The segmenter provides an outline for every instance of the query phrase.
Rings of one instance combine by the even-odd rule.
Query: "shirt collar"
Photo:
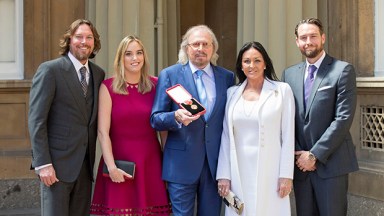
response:
[[[204,70],[209,77],[213,77],[213,69],[211,65],[212,64],[208,64],[207,66],[202,69],[203,70]],[[190,62],[189,61],[189,66],[192,72],[193,73],[194,73],[198,70],[200,69],[198,68]]]
[[[307,61],[309,60],[306,60],[307,68],[308,71],[308,66],[311,65],[315,65],[318,70],[320,66],[325,57],[326,54],[324,50],[323,53],[321,57],[313,64],[311,64]]]
[[[78,70],[79,72],[80,68],[82,68],[84,66],[87,68],[87,73],[89,73],[89,70],[88,59],[87,62],[83,65],[81,62],[73,56],[71,52],[68,52],[68,56],[73,64],[77,72]]]

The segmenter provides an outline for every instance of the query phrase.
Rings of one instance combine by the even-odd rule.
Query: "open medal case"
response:
[[[188,111],[193,115],[203,115],[206,111],[206,110],[196,99],[192,98],[192,96],[182,85],[178,84],[175,85],[167,89],[166,92],[173,100],[175,103],[179,104],[180,107]]]

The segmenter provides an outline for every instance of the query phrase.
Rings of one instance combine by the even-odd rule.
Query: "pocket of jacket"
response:
[[[165,146],[165,148],[177,150],[184,150],[182,151],[186,150],[186,143],[182,142],[184,141],[171,140],[167,140]]]
[[[320,88],[316,91],[322,91],[333,87],[331,86],[324,86]]]
[[[58,138],[65,138],[69,137],[70,133],[70,128],[65,126],[57,125],[53,125],[49,127],[48,132],[48,136]]]
[[[68,146],[68,139],[70,136],[70,128],[65,126],[55,125],[49,128],[48,136],[48,140],[49,146],[53,149],[63,151],[67,150]]]

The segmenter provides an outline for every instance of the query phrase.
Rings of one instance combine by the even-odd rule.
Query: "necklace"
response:
[[[127,82],[126,81],[127,87],[132,88],[138,88],[138,83],[134,84],[132,84]]]
[[[245,97],[242,97],[243,103],[243,110],[246,117],[250,117],[257,103],[257,100],[252,101],[248,101],[243,98]],[[249,107],[249,106],[244,105],[247,104],[245,103],[252,104],[250,107],[252,107],[247,111],[246,107]]]

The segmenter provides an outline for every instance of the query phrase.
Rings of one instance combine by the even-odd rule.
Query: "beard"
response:
[[[83,61],[87,61],[90,56],[91,55],[93,51],[93,47],[88,45],[82,46],[87,48],[86,50],[82,50],[80,46],[71,45],[69,50],[75,58],[81,62]]]
[[[314,58],[318,56],[323,50],[323,46],[322,46],[318,48],[317,48],[314,50],[309,50],[301,49],[301,53],[307,58]]]
[[[80,61],[88,60],[89,57],[91,53],[81,53],[77,52],[72,54],[75,56],[76,60],[77,59]]]

